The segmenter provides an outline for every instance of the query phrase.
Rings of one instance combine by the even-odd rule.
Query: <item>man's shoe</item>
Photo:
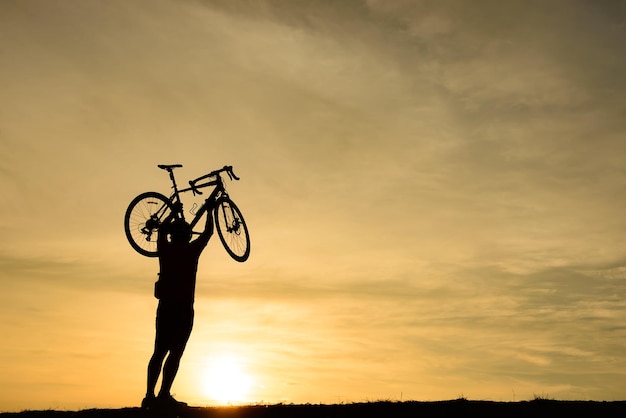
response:
[[[159,395],[157,398],[159,405],[165,407],[184,407],[188,406],[188,404],[184,402],[178,401],[170,395]]]
[[[144,409],[148,410],[153,408],[156,402],[156,397],[154,396],[147,396],[142,400],[141,404],[141,408]]]

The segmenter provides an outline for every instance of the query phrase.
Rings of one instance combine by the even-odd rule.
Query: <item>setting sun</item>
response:
[[[203,385],[205,395],[210,399],[220,404],[239,403],[249,401],[248,398],[252,384],[252,379],[243,366],[243,360],[235,355],[227,354],[217,356],[209,361],[204,374]]]

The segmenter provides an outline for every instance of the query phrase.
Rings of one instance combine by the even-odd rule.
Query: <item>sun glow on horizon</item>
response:
[[[251,376],[245,369],[243,365],[243,359],[233,354],[221,354],[209,360],[203,376],[203,393],[210,399],[222,405],[234,403],[240,403],[249,401],[249,397],[252,386],[253,380]]]

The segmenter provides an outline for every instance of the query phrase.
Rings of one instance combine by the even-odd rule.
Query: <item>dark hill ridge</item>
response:
[[[569,401],[539,400],[516,402],[502,402],[456,400],[452,401],[420,402],[415,401],[397,402],[375,402],[329,405],[259,405],[228,407],[192,407],[177,411],[149,413],[138,408],[106,409],[93,409],[77,411],[26,411],[14,413],[0,413],[0,418],[186,418],[353,418],[381,418],[392,417],[431,418],[504,417],[508,418],[525,417],[564,417],[568,418],[579,417],[626,417],[626,401],[601,402],[595,401]]]

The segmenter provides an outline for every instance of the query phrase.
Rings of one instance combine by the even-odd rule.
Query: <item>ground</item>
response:
[[[568,418],[579,417],[626,417],[626,401],[605,402],[587,401],[562,401],[538,399],[524,402],[505,402],[471,401],[460,399],[451,401],[425,402],[374,402],[332,405],[258,405],[227,407],[193,407],[173,411],[147,412],[137,408],[107,409],[95,409],[76,411],[25,411],[17,413],[0,413],[0,418],[286,418],[290,417],[305,418],[351,418],[382,417],[386,418],[407,417],[448,418],[478,416],[485,418],[494,417],[530,417],[534,418],[563,416]]]

